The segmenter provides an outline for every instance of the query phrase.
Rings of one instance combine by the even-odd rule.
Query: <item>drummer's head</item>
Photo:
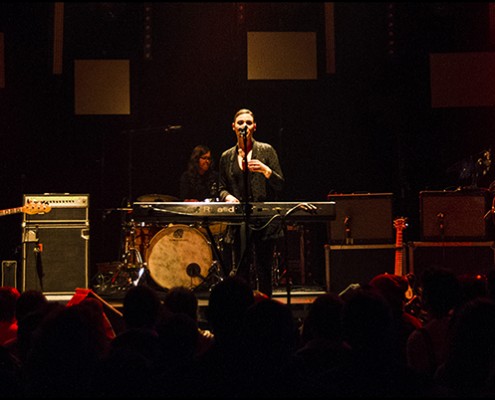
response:
[[[198,145],[194,147],[194,148],[191,154],[189,162],[189,169],[198,173],[202,174],[209,170],[213,166],[213,161],[210,150],[207,146],[203,145]]]

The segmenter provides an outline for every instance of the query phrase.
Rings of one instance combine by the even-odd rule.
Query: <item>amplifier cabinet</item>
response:
[[[336,219],[328,223],[328,240],[330,244],[352,245],[353,244],[381,244],[394,243],[395,239],[393,225],[393,193],[371,193],[369,194],[331,194],[327,195],[327,201],[335,201],[336,213]]]
[[[483,242],[411,242],[407,243],[409,260],[408,263],[409,272],[413,273],[419,280],[425,269],[432,268],[446,268],[451,270],[457,275],[486,275],[489,270],[495,267],[495,242],[491,241]]]
[[[385,273],[393,274],[395,266],[395,244],[359,245],[350,245],[334,246],[327,244],[325,246],[325,258],[326,290],[329,292],[334,292],[338,294],[345,290],[350,284],[357,284],[361,285],[366,284],[374,277],[380,274]]]
[[[487,192],[478,190],[474,191],[424,191],[420,192],[420,209],[421,241],[480,241],[489,240],[490,230],[487,222],[484,217],[489,207],[489,201]]]
[[[71,194],[67,193],[59,194],[54,194],[46,193],[44,194],[24,194],[24,204],[31,202],[41,202],[51,208],[50,212],[33,214],[24,214],[24,224],[50,223],[86,223],[89,219],[89,194]]]
[[[23,228],[22,275],[22,292],[31,289],[40,290],[47,294],[73,294],[76,288],[88,288],[89,224],[80,225],[56,224],[40,224],[38,225],[27,225]]]

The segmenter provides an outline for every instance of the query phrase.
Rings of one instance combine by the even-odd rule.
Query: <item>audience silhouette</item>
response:
[[[211,331],[206,327],[207,323],[206,321],[200,321],[199,314],[198,299],[195,293],[190,288],[180,286],[170,288],[168,292],[165,295],[163,302],[165,309],[173,313],[182,313],[187,315],[196,323],[198,332],[198,341],[196,350],[196,354],[198,355],[202,354],[212,346],[214,337]]]
[[[427,268],[423,273],[421,279],[421,292],[420,297],[425,317],[424,325],[410,334],[407,343],[407,362],[409,366],[433,377],[438,366],[445,361],[447,354],[447,341],[451,318],[454,311],[461,302],[462,296],[460,284],[456,275],[450,270],[443,268]]]
[[[18,328],[16,314],[16,304],[20,294],[16,288],[10,287],[0,287],[0,345],[3,345],[10,340],[16,337]]]
[[[109,328],[101,299],[89,296],[78,302],[61,303],[48,301],[42,292],[29,290],[21,294],[14,288],[0,288],[0,315],[8,328],[15,322],[17,329],[13,336],[11,328],[4,330],[11,336],[0,347],[0,390],[3,397],[64,397],[119,398],[147,397],[168,398],[195,397],[241,398],[400,397],[490,397],[495,395],[495,303],[493,297],[494,273],[484,276],[459,277],[446,268],[427,268],[422,275],[417,288],[423,319],[408,315],[401,278],[391,274],[378,274],[366,285],[355,287],[344,296],[333,293],[319,294],[309,306],[300,326],[291,306],[276,299],[258,295],[242,277],[228,276],[211,287],[207,307],[201,320],[197,295],[193,290],[181,286],[169,288],[161,297],[154,288],[144,285],[131,287],[124,295],[121,318],[125,327],[116,334]]]
[[[344,300],[335,293],[326,293],[317,297],[310,305],[301,327],[301,344],[294,354],[293,364],[300,379],[311,385],[313,380],[317,380],[320,374],[326,371],[336,367],[349,360],[350,352],[350,346],[343,340],[342,327],[342,312],[344,304]]]

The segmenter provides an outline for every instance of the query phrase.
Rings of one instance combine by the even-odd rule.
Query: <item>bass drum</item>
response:
[[[203,234],[196,229],[186,225],[179,224],[175,225],[171,225],[161,230],[153,237],[147,250],[146,257],[148,267],[150,275],[154,282],[163,288],[168,289],[178,286],[183,286],[194,289],[204,282],[208,274],[213,261],[212,250],[210,244]]]

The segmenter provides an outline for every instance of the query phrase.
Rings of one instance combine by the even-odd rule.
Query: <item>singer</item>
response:
[[[216,201],[218,198],[218,172],[213,168],[214,164],[210,149],[204,145],[197,145],[193,149],[188,162],[187,168],[182,174],[180,178],[180,195],[181,201],[191,202],[196,201]]]
[[[232,129],[236,135],[237,140],[235,145],[222,153],[219,164],[219,195],[221,201],[240,203],[271,201],[279,200],[285,182],[277,153],[273,146],[264,142],[256,141],[253,137],[257,127],[253,112],[248,109],[241,109],[235,113]],[[232,259],[238,261],[238,268],[236,273],[250,283],[252,288],[272,297],[272,268],[274,247],[278,238],[284,236],[280,221],[276,221],[260,230],[251,229],[248,233],[247,242],[250,246],[241,255],[240,242],[240,226],[230,225],[224,242],[231,247]]]

